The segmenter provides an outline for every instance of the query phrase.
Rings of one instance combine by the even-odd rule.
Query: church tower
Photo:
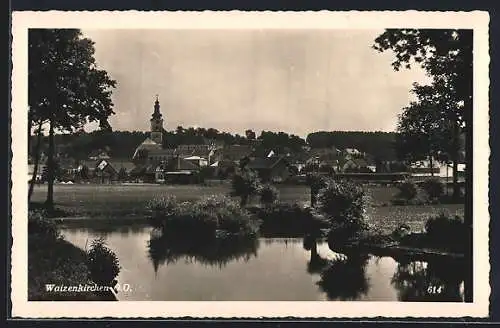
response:
[[[151,120],[150,119],[151,125],[151,132],[150,136],[151,140],[158,144],[162,145],[163,125],[163,120],[162,115],[160,111],[160,106],[158,98],[158,96],[156,96],[156,100],[154,106],[154,112],[153,112]]]

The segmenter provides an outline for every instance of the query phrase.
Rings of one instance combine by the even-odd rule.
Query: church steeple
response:
[[[154,111],[152,115],[152,118],[155,119],[161,119],[162,115],[160,111],[160,107],[158,95],[156,95],[156,100],[154,106]]]
[[[162,144],[163,126],[163,122],[162,115],[160,111],[160,106],[158,96],[157,94],[156,99],[156,100],[154,104],[154,112],[153,112],[151,120],[150,119],[151,125],[151,138],[155,143]]]

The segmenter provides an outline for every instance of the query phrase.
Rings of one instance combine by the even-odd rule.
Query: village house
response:
[[[176,156],[171,162],[163,165],[159,167],[159,169],[163,170],[162,174],[156,176],[156,182],[175,183],[194,183],[199,182],[199,175],[200,167],[194,163],[188,160],[184,159],[180,156]]]
[[[343,152],[346,155],[356,156],[357,157],[365,155],[364,153],[355,148],[345,148]]]
[[[239,164],[239,162],[242,158],[249,157],[255,149],[252,146],[248,145],[226,145],[221,151],[221,160],[234,162],[235,164]]]
[[[283,182],[289,179],[293,174],[289,167],[289,164],[283,156],[270,156],[272,157],[260,158],[255,158],[251,160],[247,163],[246,168],[255,171],[263,181],[268,182]]]
[[[94,180],[99,183],[104,184],[109,184],[116,180],[118,172],[106,159],[103,159],[98,161],[94,171]]]
[[[367,159],[363,158],[348,158],[341,162],[339,171],[346,173],[374,173],[376,172],[376,168],[375,164],[368,161]]]

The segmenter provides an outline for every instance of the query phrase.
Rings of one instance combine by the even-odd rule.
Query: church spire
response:
[[[154,111],[152,117],[152,118],[156,119],[160,119],[162,116],[161,112],[160,111],[160,106],[159,102],[158,95],[156,95],[156,100],[154,106]]]
[[[156,95],[156,100],[154,106],[154,112],[153,112],[151,120],[150,119],[151,125],[151,139],[155,142],[161,145],[162,144],[163,126],[163,120],[162,115],[160,111],[160,106],[158,98],[158,95]]]

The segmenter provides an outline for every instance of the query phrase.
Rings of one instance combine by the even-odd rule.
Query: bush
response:
[[[240,206],[246,206],[249,197],[255,194],[261,188],[260,180],[255,172],[247,169],[243,169],[242,171],[234,175],[232,181],[232,185],[231,196],[236,196],[241,198]]]
[[[311,234],[309,233],[319,234],[320,229],[326,229],[329,227],[329,223],[321,216],[317,215],[309,208],[303,208],[297,204],[279,203],[275,203],[260,210],[257,215],[261,219],[262,223],[260,228],[262,233],[267,234],[271,234],[274,236],[281,234],[285,236],[296,235]]]
[[[153,201],[156,210],[156,216],[153,222],[156,226],[161,228],[164,234],[180,234],[188,235],[192,238],[212,238],[226,234],[233,235],[253,235],[257,233],[259,224],[258,220],[252,217],[250,213],[241,207],[232,198],[221,195],[215,195],[206,197],[194,203],[187,202],[177,203],[172,197],[163,201]]]
[[[89,269],[92,280],[97,284],[104,286],[110,286],[114,287],[115,283],[114,282],[120,271],[119,261],[115,253],[106,246],[104,240],[100,238],[92,241],[89,251],[87,253],[87,265]]]
[[[278,199],[279,197],[279,193],[277,189],[274,186],[270,185],[264,185],[260,190],[260,197],[261,203],[268,205],[275,203]]]
[[[406,200],[411,200],[416,198],[418,194],[418,187],[417,185],[414,181],[408,180],[405,181],[397,185],[398,190],[399,188],[399,193],[397,197]]]
[[[329,238],[340,243],[354,237],[358,237],[358,235],[367,229],[367,225],[364,216],[366,210],[367,198],[363,189],[360,185],[347,181],[338,181],[330,183],[324,188],[320,192],[318,196],[318,208],[329,219],[330,225],[330,231]]]
[[[347,181],[335,181],[327,184],[324,188],[320,190],[318,197],[318,209],[333,221],[343,222],[351,218],[362,218],[365,212],[367,197],[363,189],[360,185]]]
[[[28,216],[28,234],[30,238],[36,238],[41,241],[50,242],[55,242],[63,238],[62,237],[55,222],[47,219],[44,213],[40,211],[29,211]]]
[[[156,197],[152,200],[147,203],[146,207],[151,213],[150,221],[152,226],[157,227],[161,227],[164,218],[175,214],[179,205],[177,200],[175,196],[170,195],[165,197]]]
[[[435,200],[440,198],[444,193],[445,187],[443,183],[441,182],[439,178],[429,178],[424,181],[421,186],[431,200]]]
[[[425,231],[426,239],[430,246],[458,252],[464,252],[467,245],[468,235],[468,230],[462,218],[458,216],[453,217],[449,217],[444,213],[441,214],[428,220],[425,225]]]

